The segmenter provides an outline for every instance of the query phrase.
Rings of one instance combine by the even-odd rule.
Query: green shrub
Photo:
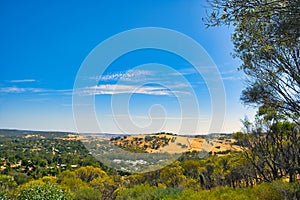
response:
[[[9,199],[8,196],[7,192],[3,191],[0,191],[0,200],[8,200]]]
[[[172,199],[177,199],[177,198],[181,193],[182,192],[178,189],[170,188],[163,188],[151,186],[147,185],[138,185],[132,188],[129,188],[121,190],[117,195],[116,199],[119,200],[125,200],[129,199],[134,200],[158,200],[165,199],[163,200]]]
[[[33,181],[28,183],[21,187],[17,196],[17,200],[71,200],[72,198],[70,194],[62,190],[58,185],[50,183],[51,182],[45,183],[37,181]]]
[[[102,196],[101,192],[100,191],[90,187],[86,187],[82,188],[76,192],[76,198],[79,200],[101,200]]]
[[[280,180],[279,180],[268,183],[264,183],[257,186],[253,189],[253,191],[260,199],[265,200],[282,200],[287,199],[285,200],[294,199],[299,199],[300,195],[300,181],[298,181],[291,183]]]

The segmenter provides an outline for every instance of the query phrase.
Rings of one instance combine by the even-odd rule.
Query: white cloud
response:
[[[119,80],[126,81],[136,81],[136,80],[141,78],[142,77],[149,76],[153,75],[151,71],[147,70],[130,70],[126,72],[123,72],[113,73],[109,74],[95,77],[92,77],[92,79],[96,79],[98,81],[115,81]]]
[[[135,69],[125,72],[127,73],[121,72],[104,75],[100,77],[93,77],[94,80],[102,81],[100,85],[92,86],[84,88],[75,89],[75,94],[86,95],[103,95],[107,94],[111,95],[118,94],[145,94],[149,95],[170,96],[181,94],[185,94],[190,95],[190,93],[185,89],[189,87],[187,83],[181,80],[181,81],[175,76],[170,73],[169,75],[170,71],[156,71],[145,69]],[[19,87],[14,86],[10,87],[4,87],[0,88],[0,93],[39,93],[39,95],[60,94],[64,94],[71,95],[73,91],[72,89],[68,90],[57,90],[37,88],[33,88]],[[33,82],[36,80],[30,79],[26,79],[22,80],[11,80],[10,82],[18,83],[25,82]],[[110,83],[110,81],[120,81],[119,84]],[[141,83],[148,83],[152,83],[152,85],[141,85]],[[154,83],[157,83],[157,85],[153,86]],[[166,72],[166,74],[162,73]]]
[[[178,71],[178,74],[174,74],[177,75],[179,74],[184,75],[188,75],[200,73],[193,67],[188,67],[190,68],[183,68]]]
[[[231,70],[223,71],[221,72],[222,80],[225,81],[240,81],[244,79],[245,77],[246,76],[239,71],[235,69]]]
[[[222,70],[221,75],[234,74],[239,73],[237,72],[240,72],[235,69],[231,70],[223,71]]]
[[[238,76],[230,76],[226,77],[222,77],[222,80],[225,81],[231,81],[242,80],[242,77]]]
[[[36,82],[36,80],[32,79],[22,79],[18,80],[9,80],[9,82],[14,83],[23,83]]]
[[[107,95],[122,94],[145,94],[152,95],[169,96],[173,96],[174,93],[179,94],[190,94],[184,91],[176,90],[184,86],[183,84],[174,85],[171,91],[167,88],[160,86],[139,86],[135,85],[115,84],[105,84],[103,85],[94,86],[78,89],[75,90],[76,94],[83,95],[104,95],[109,94]],[[14,86],[12,87],[4,87],[0,88],[0,93],[16,94],[17,93],[37,93],[40,95],[59,94],[72,95],[73,90],[55,90],[39,88],[30,88],[18,87]]]
[[[171,80],[172,82],[176,81],[178,76],[183,75],[187,75],[197,73],[197,71],[193,68],[187,68],[180,70],[176,72],[174,70],[174,72],[161,68],[163,69],[155,70],[135,70],[137,69],[130,70],[125,73],[126,72],[121,72],[104,75],[95,77],[92,77],[92,79],[105,82],[108,81],[119,81],[131,83],[139,82],[144,81],[142,82],[149,81],[153,81],[153,82],[157,81],[166,82],[167,80]]]
[[[0,93],[23,93],[28,92],[37,93],[46,91],[44,89],[36,88],[23,88],[12,86],[14,87],[4,87],[0,88]]]
[[[72,94],[72,90],[55,90],[39,88],[28,88],[12,86],[13,87],[1,87],[0,89],[0,93],[33,93],[37,93],[45,95],[52,93],[53,94],[57,93],[62,94]]]
[[[170,73],[170,71],[160,70],[137,69],[133,69],[126,72],[127,73],[121,72],[104,75],[97,77],[93,77],[94,80],[100,81],[100,85],[78,89],[76,93],[82,95],[101,95],[108,94],[112,95],[117,94],[146,94],[150,95],[173,96],[175,92],[177,94],[181,93],[188,94],[190,93],[182,89],[190,86],[181,80],[181,81],[175,76]],[[143,82],[144,84],[151,83],[158,83],[154,86],[142,85]],[[120,81],[118,84],[110,83],[110,81]]]
[[[111,94],[109,95],[118,94],[140,94],[159,95],[163,95],[168,96],[172,95],[172,91],[170,91],[165,88],[157,86],[147,86],[139,87],[132,85],[124,85],[106,84],[104,85],[94,86],[82,89],[79,90],[79,93],[83,95],[98,95]]]
[[[237,75],[223,76],[222,75],[222,80],[225,81],[240,81],[245,80],[246,76],[245,78],[245,75],[235,74]]]

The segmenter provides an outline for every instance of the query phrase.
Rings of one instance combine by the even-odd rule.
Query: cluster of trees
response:
[[[285,116],[274,108],[260,107],[254,124],[245,119],[245,133],[240,132],[233,135],[244,148],[245,152],[238,152],[220,156],[213,156],[209,154],[203,159],[199,159],[199,152],[184,153],[179,160],[162,169],[141,174],[132,174],[105,168],[99,168],[99,163],[95,160],[91,161],[94,166],[86,166],[88,163],[79,162],[86,167],[61,169],[54,165],[58,171],[52,175],[49,166],[48,156],[65,158],[68,163],[73,156],[71,152],[77,152],[83,146],[75,141],[55,140],[50,138],[49,143],[42,139],[24,141],[20,139],[11,138],[10,142],[2,144],[12,144],[10,148],[4,145],[2,147],[8,160],[13,159],[17,155],[25,161],[19,168],[8,168],[1,171],[0,180],[0,199],[129,199],[197,199],[201,198],[212,199],[264,199],[281,199],[288,198],[295,199],[300,198],[299,163],[299,130],[297,124],[289,121]],[[30,176],[23,166],[32,163],[36,166],[31,173],[46,169],[40,176]],[[37,151],[27,152],[25,147],[33,143],[38,147],[45,146]],[[89,152],[84,150],[79,154],[83,158],[89,156]],[[54,154],[49,149],[53,150],[53,143],[58,151]],[[32,154],[46,162],[36,161]]]
[[[149,149],[157,150],[160,148],[165,146],[169,144],[169,141],[174,142],[176,138],[177,137],[172,138],[173,140],[171,141],[171,138],[166,137],[166,134],[159,133],[159,134],[152,135],[140,136],[134,137],[136,136],[126,136],[120,137],[122,136],[111,138],[111,142],[125,150],[135,152],[141,152],[146,153],[148,148]]]
[[[69,199],[98,200],[103,199],[107,200],[116,199],[177,199],[271,199],[296,199],[300,197],[300,181],[289,183],[285,181],[279,180],[268,183],[259,184],[252,187],[228,187],[230,180],[238,180],[233,169],[237,169],[239,164],[234,164],[234,160],[230,160],[228,164],[226,159],[216,160],[210,158],[202,163],[194,160],[190,160],[182,163],[177,162],[170,166],[158,171],[151,172],[144,174],[137,174],[122,176],[115,174],[108,174],[100,168],[89,166],[80,168],[73,171],[66,170],[57,176],[48,176],[19,185],[15,182],[13,177],[8,175],[0,175],[0,199],[61,199],[67,200]],[[246,177],[240,177],[240,182],[235,182],[235,186],[245,184]],[[242,175],[247,166],[241,168],[238,173]],[[239,158],[235,161],[239,162]],[[209,190],[204,188],[212,188]]]
[[[295,123],[290,122],[284,118],[284,116],[278,114],[274,108],[260,107],[254,123],[249,122],[246,118],[243,122],[246,128],[246,133],[236,133],[235,136],[245,148],[244,154],[251,164],[256,170],[258,172],[258,176],[265,181],[269,182],[284,177],[288,177],[290,182],[292,182],[300,176],[300,137],[299,126]]]
[[[71,199],[89,199],[93,200],[102,199],[105,197],[107,197],[103,199],[110,199],[108,195],[110,181],[114,177],[110,177],[101,169],[90,166],[86,166],[78,169],[74,171],[67,170],[61,173],[57,176],[45,176],[37,180],[33,180],[23,184],[19,185],[14,181],[14,177],[7,175],[0,175],[0,186],[3,192],[0,195],[0,199],[58,199],[62,199],[66,200]],[[10,182],[6,181],[10,179]]]
[[[37,179],[47,175],[51,175],[54,176],[58,174],[62,171],[73,167],[77,167],[90,165],[99,166],[99,162],[91,155],[89,155],[87,150],[83,144],[80,141],[56,139],[51,138],[45,139],[38,137],[29,139],[20,137],[20,135],[11,135],[0,138],[0,149],[1,153],[0,158],[0,168],[1,166],[0,174],[12,175],[19,184],[31,179]]]
[[[144,199],[158,200],[162,199],[169,200],[177,199],[178,200],[184,200],[188,199],[195,200],[203,199],[218,200],[225,200],[229,199],[236,200],[270,200],[295,199],[299,198],[299,193],[298,188],[300,185],[295,183],[293,184],[289,184],[285,182],[279,181],[274,182],[261,184],[252,188],[236,188],[234,189],[229,187],[215,188],[211,190],[201,190],[197,191],[190,189],[186,189],[182,190],[175,188],[166,188],[162,186],[155,187],[147,184],[143,185],[138,185],[132,188],[125,189],[120,191],[116,197],[117,200],[125,200],[129,199],[136,200],[146,200]]]
[[[254,122],[252,123],[248,120],[244,120],[245,129],[246,134],[239,133],[236,136],[245,147],[245,156],[252,165],[257,173],[259,178],[268,182],[285,177],[289,177],[291,183],[299,178],[300,170],[300,87],[300,4],[299,0],[255,0],[248,1],[242,0],[210,0],[211,9],[205,21],[208,26],[213,26],[228,25],[234,28],[232,39],[234,46],[234,56],[240,59],[242,64],[239,68],[244,71],[248,78],[246,88],[242,91],[241,100],[246,104],[251,105],[259,108]]]
[[[2,147],[8,160],[18,156],[26,161],[20,167],[2,170],[0,177],[0,199],[129,199],[197,199],[201,198],[214,199],[225,199],[229,197],[239,199],[280,199],[287,198],[296,199],[300,197],[299,164],[299,132],[298,125],[287,120],[285,116],[273,108],[261,107],[258,112],[255,123],[245,120],[245,133],[238,132],[233,135],[246,150],[221,156],[213,156],[207,153],[205,158],[199,159],[199,152],[191,152],[183,154],[178,160],[170,165],[161,169],[141,174],[132,174],[105,168],[99,168],[99,163],[95,160],[91,161],[94,166],[89,166],[77,168],[67,168],[63,169],[55,165],[56,173],[52,174],[49,167],[49,159],[53,157],[63,158],[70,163],[72,156],[72,152],[77,154],[83,145],[74,141],[49,139],[49,144],[45,139],[25,140],[13,138],[6,141]],[[36,169],[32,169],[31,173],[45,170],[40,176],[30,176],[23,166],[34,163]],[[34,144],[39,151],[26,151],[26,147]],[[82,150],[80,154],[82,158],[90,156],[88,151]],[[46,161],[42,162],[34,159],[33,155]],[[54,155],[51,150],[58,149]],[[90,164],[77,161],[83,165]],[[289,182],[285,179],[289,177]]]
[[[244,121],[245,131],[233,135],[243,147],[245,151],[219,157],[213,156],[201,160],[197,159],[194,151],[189,155],[184,154],[179,160],[162,169],[142,174],[128,174],[89,166],[76,169],[70,168],[62,172],[53,173],[48,171],[37,175],[29,175],[38,180],[25,179],[21,181],[12,173],[8,166],[0,177],[0,199],[167,199],[300,199],[300,193],[300,71],[300,0],[249,0],[210,0],[212,10],[208,15],[206,22],[208,26],[230,25],[234,27],[232,38],[234,45],[234,56],[242,60],[242,65],[238,68],[244,71],[248,78],[247,85],[242,94],[241,99],[246,103],[259,108],[254,122]],[[88,152],[84,152],[78,157],[78,144],[76,144],[76,153],[64,155],[67,151],[63,149],[71,145],[60,141],[61,148],[55,147],[58,151],[54,155],[52,151],[53,145],[42,140],[26,143],[19,139],[10,138],[10,141],[5,141],[1,147],[1,155],[5,161],[13,163],[21,159],[28,165],[33,165],[37,169],[47,169],[52,163],[57,164],[73,161],[77,164],[83,161]],[[36,146],[49,146],[45,150],[31,151],[26,151],[25,145],[29,147]],[[25,172],[15,170],[15,174]],[[86,165],[90,162],[85,162],[81,165]],[[92,164],[97,163],[93,159]]]

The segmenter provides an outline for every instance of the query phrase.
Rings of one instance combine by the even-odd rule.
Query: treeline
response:
[[[228,199],[232,199],[300,199],[299,143],[299,126],[280,115],[272,108],[260,107],[253,124],[248,120],[244,120],[245,132],[239,132],[232,135],[238,140],[239,145],[243,146],[244,151],[221,156],[213,156],[209,154],[203,159],[199,159],[201,152],[186,152],[175,162],[170,165],[158,170],[145,173],[133,174],[106,168],[93,158],[80,142],[71,140],[39,139],[29,140],[12,138],[2,143],[1,150],[1,156],[5,157],[8,162],[15,163],[20,159],[24,160],[20,166],[14,167],[7,166],[1,172],[0,179],[1,199],[126,199]],[[70,164],[81,164],[73,168]]]
[[[288,177],[290,182],[296,181],[299,177],[300,171],[300,61],[300,13],[299,0],[266,1],[258,0],[208,0],[210,7],[207,11],[207,16],[203,19],[208,27],[221,26],[225,25],[232,26],[233,30],[231,37],[233,44],[233,54],[235,58],[239,58],[241,62],[239,69],[243,71],[247,78],[246,85],[241,95],[241,101],[248,105],[258,108],[258,111],[254,121],[244,120],[245,130],[245,134],[241,133],[237,135],[241,144],[245,146],[245,156],[257,173],[259,178],[267,182],[271,182],[284,177]]]
[[[298,124],[290,121],[271,108],[261,106],[253,123],[248,120],[244,120],[245,129],[244,133],[239,132],[232,135],[237,139],[237,143],[243,147],[244,151],[221,156],[213,156],[208,153],[204,159],[200,159],[201,152],[186,152],[175,162],[161,169],[145,173],[133,174],[106,168],[89,154],[82,143],[73,140],[39,139],[28,140],[15,138],[5,139],[1,144],[1,155],[9,162],[14,163],[22,159],[20,166],[12,167],[6,163],[5,168],[1,170],[0,181],[1,195],[0,199],[126,199],[226,199],[230,197],[230,199],[300,199],[300,175],[299,160],[300,130]],[[74,169],[71,164],[79,164]]]
[[[67,170],[61,173],[57,176],[48,176],[19,185],[15,181],[13,177],[8,175],[0,175],[0,199],[73,199],[88,199],[90,200],[105,199],[109,200],[114,199],[152,199],[213,199],[295,199],[299,199],[300,195],[300,181],[296,181],[292,183],[281,180],[274,181],[270,183],[264,183],[250,187],[241,187],[246,183],[239,182],[240,187],[233,188],[226,185],[230,185],[230,169],[224,170],[224,162],[225,158],[213,160],[211,159],[202,162],[194,161],[186,161],[182,163],[177,162],[161,170],[147,173],[122,176],[118,175],[109,175],[101,169],[90,166],[80,168],[74,171]],[[208,180],[201,180],[201,173]],[[228,163],[228,168],[232,167],[234,163]]]
[[[39,137],[35,138],[35,137],[29,139],[16,136],[17,135],[10,136],[6,135],[5,137],[0,137],[0,174],[4,174],[13,176],[18,184],[24,183],[32,179],[37,179],[47,175],[56,176],[61,172],[68,169],[70,170],[89,165],[96,166],[102,166],[100,162],[90,154],[81,141],[56,139],[51,138],[43,139]]]
[[[252,124],[247,118],[243,122],[245,126],[245,133],[237,133],[233,135],[238,140],[241,145],[245,147],[244,155],[254,169],[258,173],[257,176],[264,181],[270,182],[284,177],[288,177],[290,182],[300,179],[300,128],[299,124],[289,121],[285,116],[280,114],[273,108],[261,106],[258,110],[255,120]]]
[[[158,134],[142,136],[135,137],[129,136],[118,137],[114,137],[110,140],[113,144],[118,146],[125,150],[135,152],[139,152],[146,153],[148,149],[157,150],[162,147],[166,146],[171,142],[175,142],[176,138],[177,137],[172,137],[172,139],[167,137],[161,133],[156,133]]]

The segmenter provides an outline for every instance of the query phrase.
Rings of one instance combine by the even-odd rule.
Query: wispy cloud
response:
[[[140,69],[136,69],[130,70],[126,72],[121,72],[113,73],[95,77],[90,77],[93,79],[99,81],[105,82],[114,81],[131,82],[160,81],[164,82],[167,80],[176,81],[178,76],[189,75],[194,74],[199,72],[196,69],[191,67],[192,68],[184,68],[177,71],[175,70],[161,68],[156,70]]]
[[[178,73],[173,75],[173,71],[168,68],[167,69],[161,68],[156,68],[150,67],[151,69],[148,68],[144,69],[133,69],[126,72],[120,72],[108,74],[97,77],[91,77],[95,80],[99,81],[100,85],[78,89],[77,94],[84,95],[103,95],[108,94],[112,95],[117,94],[145,94],[150,95],[171,96],[181,94],[191,94],[185,90],[189,85],[182,79],[178,79]],[[116,85],[114,81],[119,81]],[[152,85],[155,84],[155,86]]]
[[[222,80],[225,81],[240,81],[245,79],[245,75],[237,72],[233,72],[231,73],[230,72],[222,74]]]
[[[29,92],[36,93],[43,92],[46,90],[39,88],[24,88],[18,87],[12,86],[14,87],[4,87],[0,88],[0,93],[22,93]]]
[[[236,81],[241,80],[244,78],[240,76],[228,76],[226,77],[222,77],[222,80],[225,81]]]
[[[57,90],[49,89],[37,88],[33,88],[19,87],[13,86],[11,87],[1,87],[0,89],[0,93],[12,93],[10,94],[19,93],[31,93],[48,94],[53,94],[57,93],[62,94],[72,94],[72,90]]]
[[[100,81],[100,85],[91,86],[83,88],[79,88],[75,90],[75,94],[84,95],[103,95],[126,94],[144,94],[151,95],[168,96],[172,96],[180,94],[190,95],[189,84],[183,79],[179,79],[178,75],[172,75],[173,70],[165,69],[167,70],[161,69],[155,70],[151,69],[136,69],[130,70],[126,72],[119,72],[107,74],[99,77],[90,77],[95,80]],[[13,86],[9,87],[0,87],[0,93],[37,93],[40,95],[63,94],[70,95],[74,92],[73,89],[65,90],[56,90],[52,89],[42,88],[22,87]],[[34,82],[34,79],[24,79],[22,80],[11,80],[10,83]],[[184,72],[186,73],[192,72],[188,70]],[[114,81],[119,81],[117,85]]]
[[[149,76],[153,75],[151,71],[147,70],[130,70],[126,72],[122,72],[112,73],[100,76],[92,77],[92,79],[96,79],[98,81],[115,81],[119,80],[126,81],[138,80],[143,77],[148,76]]]
[[[108,94],[112,95],[117,94],[140,94],[159,95],[165,95],[169,96],[173,95],[172,91],[170,91],[163,87],[155,86],[147,86],[139,87],[132,85],[126,85],[106,84],[104,85],[94,86],[78,90],[79,94],[84,95],[101,95]]]
[[[7,82],[14,83],[25,83],[36,82],[36,80],[34,79],[21,79],[17,80],[10,80]]]
[[[238,71],[234,69],[233,70],[221,71],[221,75],[234,74],[238,73]]]
[[[189,94],[188,92],[180,91],[180,88],[185,86],[180,84],[174,86],[171,90],[161,86],[139,86],[135,85],[113,84],[103,84],[105,85],[100,85],[83,88],[77,89],[75,90],[75,94],[82,95],[103,95],[126,94],[144,94],[153,95],[168,96],[172,96],[176,93],[177,94]],[[36,93],[40,95],[49,95],[53,94],[68,95],[72,95],[73,91],[72,89],[66,90],[58,90],[38,88],[30,88],[18,87],[15,86],[11,87],[0,87],[0,93],[12,94],[29,93]],[[173,89],[176,88],[176,90]]]
[[[222,80],[225,81],[239,81],[244,79],[245,77],[242,73],[235,69],[231,70],[223,71],[221,72]]]
[[[184,75],[189,75],[199,73],[195,68],[191,67],[187,68],[183,68],[178,71],[179,72],[175,74],[177,75],[179,74]]]

